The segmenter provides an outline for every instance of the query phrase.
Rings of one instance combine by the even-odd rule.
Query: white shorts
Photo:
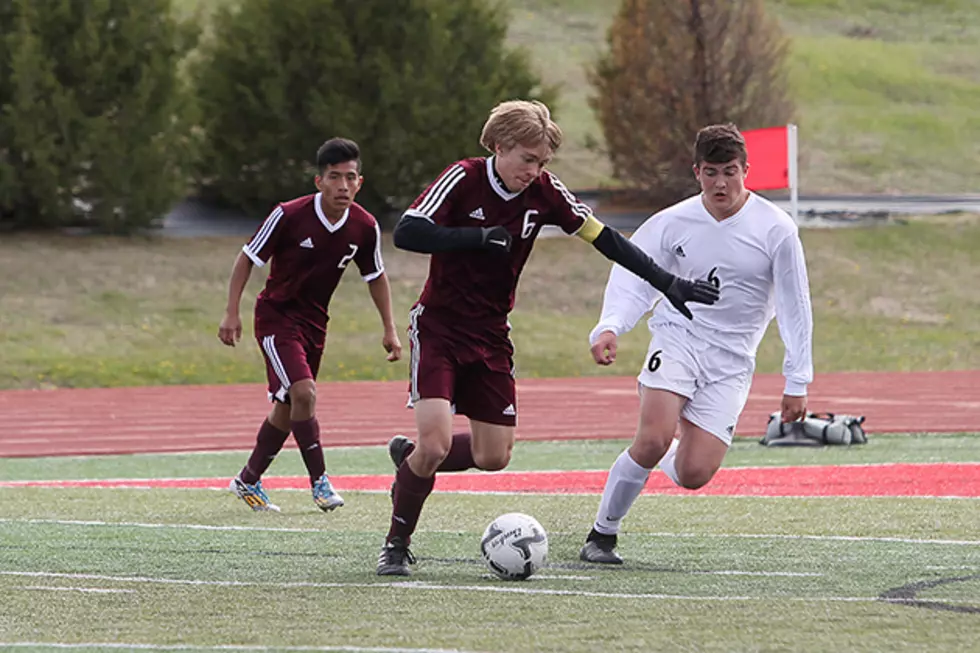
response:
[[[688,398],[680,416],[730,445],[740,416],[748,397],[755,365],[754,360],[738,355],[697,338],[684,328],[676,325],[657,325],[637,381],[646,388],[667,390]]]

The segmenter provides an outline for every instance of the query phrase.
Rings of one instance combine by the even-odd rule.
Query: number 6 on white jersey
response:
[[[655,373],[660,367],[662,363],[661,354],[662,356],[663,350],[659,349],[652,353],[647,363],[647,370],[651,373]]]

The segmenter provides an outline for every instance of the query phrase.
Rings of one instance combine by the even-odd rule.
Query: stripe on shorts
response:
[[[272,366],[274,371],[280,382],[282,390],[287,391],[291,384],[283,364],[275,347],[275,335],[262,337],[262,347]],[[279,393],[275,394],[281,401],[285,397],[279,397]]]
[[[410,405],[420,399],[418,387],[418,371],[420,360],[420,344],[418,326],[418,319],[424,309],[423,305],[419,304],[412,308],[409,315],[410,322],[409,327],[409,335],[411,346],[410,371]]]

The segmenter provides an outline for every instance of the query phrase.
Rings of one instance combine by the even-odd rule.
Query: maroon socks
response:
[[[320,443],[320,431],[317,417],[301,421],[292,421],[292,432],[299,448],[302,458],[310,476],[311,484],[320,478],[325,472],[325,464],[323,452]]]
[[[255,484],[270,465],[282,448],[290,433],[282,431],[274,426],[266,419],[258,431],[256,444],[245,466],[240,473],[240,477],[243,482],[251,485]]]

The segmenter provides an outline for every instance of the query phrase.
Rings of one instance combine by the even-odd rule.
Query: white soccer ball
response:
[[[531,516],[520,513],[510,513],[499,516],[491,522],[485,531],[481,541],[481,550],[483,558],[491,571],[501,579],[510,580],[523,580],[528,578],[544,565],[547,557],[548,547],[547,534],[539,522]]]

